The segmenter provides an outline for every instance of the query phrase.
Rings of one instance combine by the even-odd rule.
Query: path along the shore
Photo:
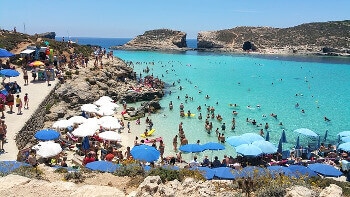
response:
[[[58,79],[55,79],[55,81],[50,81],[51,86],[48,86],[47,81],[33,81],[30,72],[28,72],[29,76],[29,85],[24,85],[23,73],[21,69],[17,68],[20,73],[19,77],[11,78],[6,78],[5,83],[10,81],[12,82],[16,81],[21,87],[21,93],[19,93],[20,97],[23,103],[25,102],[23,100],[25,93],[28,93],[29,103],[29,109],[22,109],[22,115],[17,115],[17,109],[14,105],[13,109],[14,113],[9,113],[9,108],[6,104],[5,115],[5,123],[7,126],[7,136],[6,134],[7,143],[4,144],[4,148],[5,152],[0,154],[0,161],[15,160],[17,159],[18,149],[16,145],[15,139],[16,135],[25,125],[28,120],[52,89],[57,85]]]

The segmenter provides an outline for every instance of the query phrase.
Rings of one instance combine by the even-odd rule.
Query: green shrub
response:
[[[140,176],[144,177],[145,173],[144,169],[139,165],[135,164],[131,164],[129,165],[123,165],[118,168],[114,174],[118,176],[127,176],[131,177]]]
[[[68,173],[68,170],[65,168],[58,168],[53,172],[58,173]]]
[[[64,177],[65,180],[67,181],[71,180],[75,183],[80,183],[84,182],[85,177],[83,175],[81,172],[73,172],[69,173],[66,173]]]
[[[37,169],[31,166],[23,166],[21,167],[20,167],[13,171],[12,173],[15,174],[26,177],[31,178],[37,178],[42,179],[43,171],[41,171],[41,170],[37,168]]]
[[[182,181],[183,179],[184,178],[180,175],[180,171],[178,170],[174,170],[163,168],[154,168],[150,170],[148,174],[150,176],[160,176],[161,179],[163,183],[177,179],[177,180]]]

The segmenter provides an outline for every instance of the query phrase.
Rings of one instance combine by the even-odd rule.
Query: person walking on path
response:
[[[29,84],[28,81],[28,72],[26,68],[23,68],[23,73],[24,85],[28,85]]]
[[[14,97],[14,96],[10,91],[6,98],[7,103],[8,107],[9,105],[10,113],[13,113]]]
[[[21,108],[22,110],[22,101],[19,95],[17,95],[16,98],[16,106],[18,110],[18,111],[17,115],[21,115],[22,113]]]
[[[28,106],[29,100],[28,93],[26,93],[24,97],[24,109],[29,109],[29,104]]]
[[[4,119],[5,117],[4,110],[5,112],[5,103],[3,99],[0,99],[0,111],[2,114],[1,119]]]

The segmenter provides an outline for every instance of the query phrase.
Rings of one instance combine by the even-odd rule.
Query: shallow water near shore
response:
[[[350,116],[350,109],[348,105],[350,98],[350,63],[333,63],[328,59],[323,59],[307,61],[307,58],[295,60],[289,58],[257,57],[252,56],[189,52],[177,53],[143,52],[127,51],[114,51],[114,55],[126,61],[133,61],[135,73],[140,74],[147,66],[151,69],[149,73],[160,78],[167,83],[166,95],[160,101],[162,108],[159,113],[150,115],[156,129],[155,137],[163,136],[166,146],[165,155],[174,155],[172,144],[172,139],[178,132],[178,124],[182,121],[185,134],[191,144],[200,139],[201,143],[218,141],[215,132],[216,127],[221,131],[221,124],[226,122],[226,129],[224,133],[226,137],[251,132],[259,134],[259,130],[264,127],[258,127],[246,122],[246,119],[255,119],[258,124],[269,124],[270,141],[277,146],[283,129],[285,129],[288,142],[283,144],[283,149],[288,149],[294,146],[298,135],[293,131],[299,128],[309,128],[321,136],[322,142],[326,130],[328,130],[327,144],[337,142],[337,133],[346,130],[350,130],[350,124],[348,120]],[[220,114],[223,118],[222,122],[209,118],[213,123],[213,133],[207,134],[204,127],[207,106],[213,106],[215,110],[215,115]],[[226,142],[225,150],[212,153],[207,151],[200,154],[217,155],[221,158],[225,154],[235,156],[235,150]],[[180,102],[184,104],[186,113],[189,109],[196,116],[182,118],[178,115]],[[317,140],[301,136],[301,145],[314,144]],[[235,131],[231,131],[231,122],[233,117],[237,118]],[[197,108],[200,104],[203,119],[199,121]],[[174,106],[174,110],[169,110],[168,104],[171,100]],[[236,103],[240,107],[234,108],[228,105]],[[277,114],[277,119],[270,116],[271,112]],[[233,116],[232,110],[238,111],[238,116]],[[323,121],[325,116],[331,120],[330,122]],[[186,94],[194,100],[185,99]],[[299,107],[294,107],[297,102]],[[187,154],[188,159],[192,154]],[[300,112],[303,108],[305,113]],[[178,88],[182,86],[182,91]],[[206,99],[207,94],[210,98]],[[283,126],[278,125],[282,122]]]

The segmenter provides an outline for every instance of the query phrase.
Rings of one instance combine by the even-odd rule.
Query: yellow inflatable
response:
[[[141,137],[145,138],[152,135],[155,131],[155,129],[153,129],[149,131],[148,130],[147,137],[144,133],[140,135]]]
[[[191,112],[190,117],[194,117],[196,115],[192,113]],[[189,114],[185,113],[185,117],[188,117],[188,115]]]

